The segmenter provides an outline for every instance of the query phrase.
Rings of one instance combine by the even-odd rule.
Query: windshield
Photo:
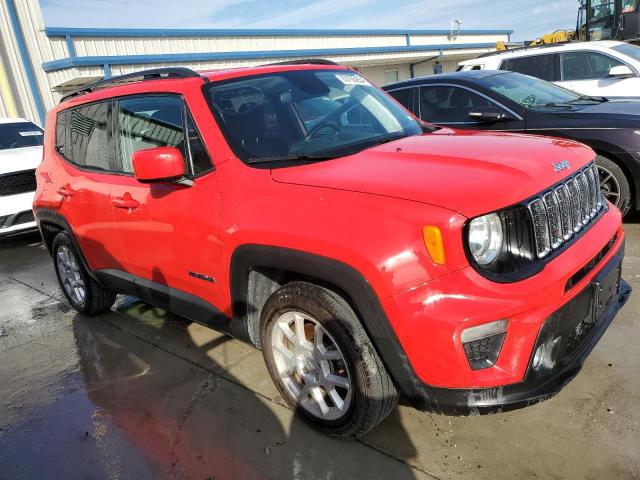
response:
[[[0,124],[0,150],[4,150],[27,147],[40,146],[43,144],[43,133],[41,129],[32,123],[28,122],[22,122],[18,123],[12,123]]]
[[[615,51],[622,54],[632,58],[637,61],[640,61],[640,47],[630,44],[622,44],[612,48]]]
[[[420,125],[405,109],[354,71],[334,70],[304,70],[286,71],[236,79],[212,84],[207,91],[214,114],[230,146],[238,157],[247,163],[277,162],[287,160],[321,160],[355,153],[374,145],[423,132]]]
[[[588,97],[583,97],[571,91],[551,83],[521,74],[515,73],[506,73],[493,75],[478,79],[479,83],[489,89],[517,103],[526,108],[536,108],[560,106],[573,104],[577,102],[594,101]]]

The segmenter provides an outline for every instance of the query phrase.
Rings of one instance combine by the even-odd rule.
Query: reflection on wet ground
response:
[[[61,299],[48,255],[33,236],[13,239],[0,245],[0,478],[115,478],[273,479],[378,478],[391,479],[434,478],[528,478],[535,472],[542,478],[636,478],[640,474],[639,435],[640,380],[636,373],[640,341],[637,295],[633,296],[575,381],[555,399],[529,409],[490,417],[454,418],[426,414],[401,406],[377,429],[357,443],[330,439],[306,427],[284,404],[269,379],[260,352],[220,334],[127,297],[121,297],[113,312],[92,318],[76,314]],[[640,227],[631,224],[625,275],[640,293]]]

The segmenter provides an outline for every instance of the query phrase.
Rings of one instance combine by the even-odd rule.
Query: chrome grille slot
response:
[[[553,190],[544,192],[529,202],[528,207],[531,216],[535,238],[536,254],[539,259],[545,258],[554,250],[559,248],[570,239],[576,233],[591,223],[598,214],[604,207],[596,166],[592,164],[567,179]]]
[[[543,196],[547,214],[551,246],[552,250],[558,247],[563,243],[563,236],[559,205],[555,192],[550,192]]]
[[[583,225],[585,226],[589,223],[590,219],[590,196],[588,188],[586,179],[583,173],[581,172],[574,177],[576,181],[578,186],[580,198],[581,218]]]
[[[558,199],[562,224],[563,236],[563,240],[567,240],[571,238],[573,234],[573,228],[571,210],[571,201],[569,191],[566,185],[563,184],[555,189],[557,199]]]
[[[581,219],[582,215],[581,210],[579,189],[577,183],[574,178],[570,178],[566,183],[569,193],[571,204],[571,211],[572,223],[573,229],[576,233],[580,231],[582,227],[582,223]]]

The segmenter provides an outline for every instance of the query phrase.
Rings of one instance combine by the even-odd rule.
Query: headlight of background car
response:
[[[523,205],[517,205],[500,211],[471,219],[465,226],[465,247],[468,259],[473,268],[484,276],[492,280],[505,283],[519,280],[538,273],[543,267],[543,263],[534,261],[535,254],[533,229],[529,213]]]
[[[471,220],[469,228],[469,247],[470,251],[478,265],[485,266],[490,264],[497,259],[503,246],[503,235],[502,220],[498,214],[494,213]]]

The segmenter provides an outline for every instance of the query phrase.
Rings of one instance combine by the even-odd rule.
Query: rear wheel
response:
[[[384,366],[371,344],[356,315],[344,299],[331,290],[306,282],[294,282],[277,290],[267,301],[262,312],[261,335],[264,358],[273,381],[286,402],[298,411],[307,422],[328,435],[345,438],[356,438],[362,436],[387,417],[397,403],[398,394]]]
[[[74,309],[83,314],[92,315],[108,310],[113,304],[116,298],[115,292],[104,288],[91,278],[81,262],[80,257],[68,234],[63,231],[55,237],[52,247],[52,253],[54,261],[54,266],[61,289],[68,301]]]
[[[596,162],[599,173],[600,184],[602,192],[606,199],[620,209],[624,216],[629,211],[631,204],[631,192],[629,182],[623,170],[613,161],[598,154],[596,158]]]

